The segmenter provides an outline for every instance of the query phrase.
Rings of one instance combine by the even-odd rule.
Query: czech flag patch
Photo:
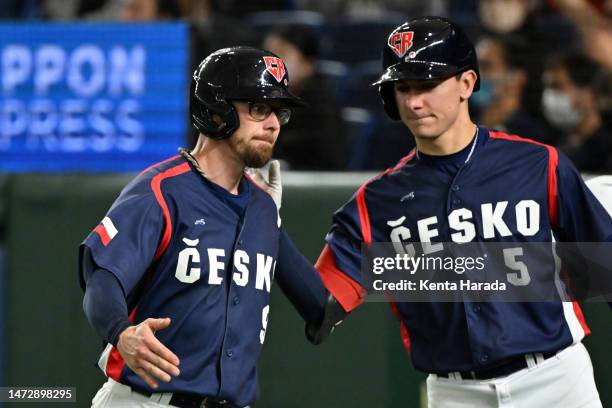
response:
[[[109,217],[105,217],[102,221],[94,230],[99,235],[104,246],[108,246],[111,240],[117,235],[118,231],[112,221]]]

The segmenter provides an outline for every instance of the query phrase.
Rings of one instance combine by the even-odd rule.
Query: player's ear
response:
[[[466,100],[472,95],[474,87],[476,83],[477,79],[477,75],[475,71],[471,69],[462,72],[459,78],[460,96],[461,101]]]

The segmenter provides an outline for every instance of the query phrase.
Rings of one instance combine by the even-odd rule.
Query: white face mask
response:
[[[527,9],[521,0],[504,1],[496,0],[489,0],[487,1],[481,1],[479,8],[479,12],[482,22],[486,28],[494,32],[501,33],[507,33],[521,27],[527,16]]]
[[[542,99],[542,107],[544,115],[551,124],[563,130],[571,130],[575,129],[582,119],[580,112],[575,109],[569,96],[563,92],[555,89],[547,88],[543,90]]]

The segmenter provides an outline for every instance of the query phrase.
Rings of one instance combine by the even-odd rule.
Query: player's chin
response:
[[[263,144],[262,142],[263,146],[254,147],[250,147],[245,150],[242,155],[242,160],[247,167],[255,168],[259,168],[263,166],[271,159],[273,152],[273,144]]]
[[[419,138],[423,138],[427,139],[436,137],[438,135],[436,127],[431,124],[417,123],[412,122],[407,125],[411,132],[415,137]]]
[[[409,118],[403,117],[402,122],[413,132],[425,133],[430,132],[433,127],[435,127],[436,123],[435,119],[431,117],[421,118]]]

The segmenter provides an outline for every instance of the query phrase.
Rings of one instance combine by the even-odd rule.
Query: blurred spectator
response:
[[[218,7],[218,1],[208,0],[174,0],[179,6],[182,18],[190,24],[190,68],[189,77],[205,57],[215,51],[224,48],[237,45],[258,46],[257,37],[248,27],[240,21],[221,13]],[[198,134],[193,127],[189,125],[189,131],[186,142],[188,147],[194,147],[197,140]]]
[[[348,147],[339,109],[334,97],[324,77],[317,72],[317,64],[319,49],[317,36],[307,26],[292,25],[280,27],[268,34],[262,47],[275,53],[284,60],[290,79],[290,90],[305,101],[309,106],[296,111],[287,125],[283,127],[275,148],[275,157],[285,161],[289,168],[295,170],[336,170],[345,169],[348,161]]]
[[[295,2],[298,8],[303,9],[315,10],[329,17],[337,17],[341,15],[345,17],[375,17],[392,12],[401,13],[409,16],[430,15],[447,15],[447,0],[412,1],[398,0],[296,0]]]
[[[257,46],[256,35],[244,24],[240,21],[225,14],[218,5],[222,2],[210,0],[172,0],[179,3],[183,18],[190,23],[191,31],[191,71],[195,70],[201,60],[213,52],[219,49],[238,45]]]
[[[210,0],[123,0],[124,4],[121,15],[123,21],[155,21],[171,19],[181,19],[187,22],[190,28],[190,59],[188,76],[190,77],[199,64],[206,56],[219,49],[239,45],[257,45],[252,34],[245,25],[238,21],[220,14],[215,7],[216,3]],[[190,125],[185,139],[188,147],[192,147],[196,144],[198,133]]]
[[[604,1],[600,0],[549,0],[550,3],[559,8],[564,15],[575,24],[581,36],[581,44],[587,55],[609,71],[612,71],[612,1],[608,0]]]
[[[77,19],[98,20],[116,20],[119,16],[125,0],[39,0],[42,6],[46,17],[51,20],[73,20]]]
[[[177,19],[181,17],[180,10],[176,0],[40,0],[44,5],[45,13],[48,18],[54,20],[72,20],[76,19],[95,20],[116,20],[136,22],[145,22],[162,20]]]
[[[600,108],[608,128],[612,130],[612,1],[608,0],[548,0],[573,22],[579,31],[581,39],[581,47],[590,58],[598,63],[605,70],[598,84],[600,102]]]
[[[121,11],[121,20],[126,21],[144,22],[173,19],[177,19],[181,17],[181,11],[176,1],[172,0],[124,0],[123,7]]]
[[[504,35],[512,35],[517,38],[521,38],[528,46],[523,51],[522,58],[527,74],[527,81],[525,85],[523,101],[525,110],[541,118],[540,103],[540,96],[542,92],[540,77],[543,69],[543,61],[555,46],[560,46],[566,48],[576,41],[576,37],[572,25],[561,16],[554,14],[547,14],[545,9],[532,0],[480,0],[478,4],[478,14],[483,34]]]
[[[483,26],[487,31],[500,34],[505,34],[513,32],[517,32],[527,27],[527,24],[534,10],[534,5],[532,1],[528,0],[481,0],[478,4],[478,12],[480,20]]]
[[[374,2],[381,5],[386,10],[405,14],[407,16],[414,17],[428,15],[447,15],[447,0],[410,1],[402,0],[382,0]],[[352,1],[348,1],[348,3],[352,3]]]
[[[481,77],[480,90],[472,95],[470,99],[470,106],[479,122],[485,126],[501,130],[513,134],[519,134],[542,141],[551,142],[546,139],[547,131],[543,123],[524,108],[523,96],[528,77],[527,71],[525,67],[524,52],[526,46],[520,37],[504,36],[485,36],[480,38],[476,45],[476,51],[478,55],[480,73]]]
[[[240,19],[251,13],[257,12],[279,10],[290,10],[295,9],[294,0],[260,0],[256,1],[250,0],[216,0],[215,5],[219,11],[225,15]]]
[[[600,77],[597,82],[596,87],[598,89],[599,105],[601,113],[605,124],[608,129],[612,129],[612,71],[605,70]]]
[[[554,58],[549,62],[543,76],[544,90],[542,97],[543,110],[547,119],[565,135],[559,147],[567,154],[580,171],[592,173],[611,173],[612,143],[612,133],[604,124],[599,110],[596,86],[596,81],[599,68],[593,61],[581,54],[572,53]]]
[[[612,23],[608,19],[606,24],[598,25],[592,25],[584,30],[582,42],[589,56],[603,66],[609,71],[612,71]]]

